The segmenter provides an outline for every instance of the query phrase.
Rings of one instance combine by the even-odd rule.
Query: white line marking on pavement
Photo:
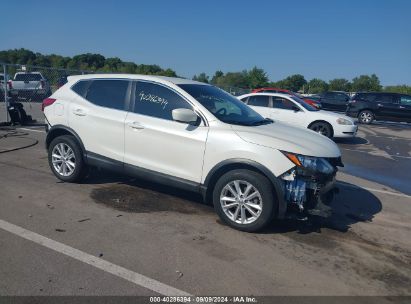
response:
[[[343,184],[339,183],[340,184],[343,186],[352,188],[357,189],[363,189],[367,190],[371,192],[381,193],[390,195],[402,197],[411,199],[411,196],[403,193],[400,193],[389,191],[377,189],[352,185]]]
[[[13,234],[63,254],[87,264],[140,286],[166,296],[191,296],[190,294],[145,276],[122,267],[74,248],[59,242],[53,240],[5,221],[0,219],[0,228]]]
[[[44,133],[46,132],[43,130],[39,130],[27,128],[17,128],[20,130],[31,131],[35,132]]]
[[[375,156],[387,156],[399,158],[411,159],[411,156],[405,156],[397,155],[385,154],[387,155],[381,154],[381,155],[374,153],[370,153],[372,152],[358,150],[345,148],[340,148],[343,150],[352,151],[357,152],[364,153]]]

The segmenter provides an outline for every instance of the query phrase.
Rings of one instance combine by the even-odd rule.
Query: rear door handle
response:
[[[133,122],[129,122],[127,125],[132,128],[135,129],[144,129],[144,126],[139,123],[135,121]]]
[[[74,109],[73,112],[75,115],[80,116],[86,116],[87,114],[85,110],[78,108],[76,109]]]

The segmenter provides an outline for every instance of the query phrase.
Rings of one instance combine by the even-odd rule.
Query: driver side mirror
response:
[[[193,110],[189,109],[181,108],[176,109],[172,110],[172,116],[173,120],[179,122],[183,123],[192,124],[193,125],[198,124],[200,118]]]
[[[292,110],[295,112],[299,112],[300,110],[301,109],[296,106],[292,106]]]

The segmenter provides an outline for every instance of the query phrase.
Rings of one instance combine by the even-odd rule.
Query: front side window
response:
[[[389,103],[393,103],[394,101],[394,96],[393,96],[389,94],[381,94],[381,96],[379,96],[378,101],[380,102]]]
[[[296,96],[291,96],[292,99],[305,109],[311,112],[315,112],[320,110],[318,109],[304,101],[304,100]]]
[[[93,80],[90,85],[87,91],[85,98],[92,103],[99,106],[120,110],[124,110],[126,97],[129,84],[129,81],[125,80],[112,80],[101,79],[97,80]]]
[[[346,95],[341,93],[337,93],[335,96],[336,101],[343,103],[347,102],[349,99],[350,98]]]
[[[293,102],[287,99],[280,97],[274,97],[274,96],[272,97],[273,101],[273,108],[283,109],[288,110],[293,110],[295,106]]]
[[[246,105],[241,101],[228,93],[216,87],[208,85],[190,84],[181,84],[179,86],[199,102],[211,113],[218,119],[223,122],[231,124],[253,126],[272,123],[272,121],[263,118],[262,116]]]
[[[180,108],[193,109],[193,107],[181,96],[167,87],[158,84],[147,82],[141,82],[136,83],[134,108],[134,112],[140,114],[168,120],[172,120],[172,110]]]
[[[248,101],[248,105],[254,106],[265,107],[269,107],[269,96],[255,95],[257,96],[250,96]]]

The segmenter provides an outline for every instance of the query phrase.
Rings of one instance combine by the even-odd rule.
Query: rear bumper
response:
[[[22,89],[23,90],[13,89],[9,91],[11,96],[24,97],[34,97],[42,95],[44,95],[48,92],[47,91],[46,89],[42,89],[30,90],[31,89],[26,90]]]

